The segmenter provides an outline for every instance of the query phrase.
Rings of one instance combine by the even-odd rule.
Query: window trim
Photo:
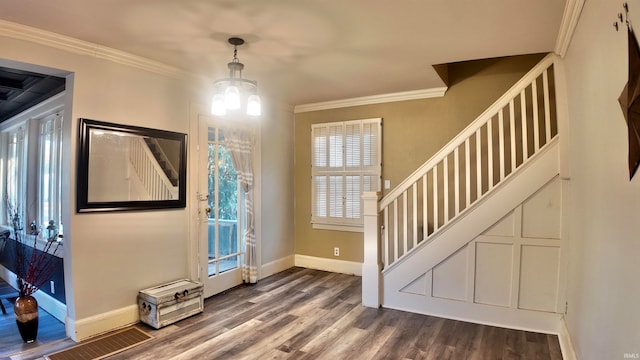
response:
[[[382,170],[382,118],[370,118],[366,119],[311,124],[311,221],[312,228],[317,229],[356,232],[363,232],[363,206],[362,195],[363,191],[380,191]],[[343,199],[340,217],[333,217],[329,215],[331,211],[331,204],[326,204],[326,216],[317,216],[317,191],[316,179],[319,175],[327,177],[326,186],[330,187],[329,177],[337,176],[342,178],[341,194]],[[347,218],[347,212],[349,208],[347,202],[347,180],[348,176],[357,176],[359,180],[359,218]],[[338,146],[342,147],[342,154],[340,159],[331,159],[331,140],[325,141],[321,156],[326,160],[318,160],[317,155],[316,139],[324,136],[328,138],[332,134],[337,134],[341,138]],[[349,166],[350,160],[348,152],[349,142],[347,138],[349,136],[348,127],[355,125],[359,127],[357,133],[359,146],[357,146],[358,158],[356,166]],[[364,131],[365,126],[372,124],[374,129],[370,131],[374,136],[375,149],[365,154]],[[365,159],[375,152],[375,158],[364,165]],[[366,177],[371,177],[375,180],[369,180],[371,188],[367,189],[365,182]],[[328,203],[330,201],[330,190],[326,189]],[[327,166],[314,166],[318,161]],[[324,135],[318,135],[316,131],[323,131]]]
[[[0,136],[7,144],[3,141],[0,152],[0,157],[5,160],[9,157],[8,145],[10,134],[21,128],[24,133],[23,148],[23,165],[20,170],[22,187],[22,193],[19,201],[21,205],[38,203],[40,196],[40,148],[39,144],[40,136],[40,125],[43,119],[47,118],[56,113],[63,114],[65,106],[64,100],[66,92],[64,91],[15,116],[0,124]],[[25,224],[30,224],[34,219],[40,228],[43,225],[39,223],[39,209],[32,205],[24,208]],[[3,194],[7,192],[8,172],[6,161],[0,171],[0,188]],[[8,222],[3,195],[3,199],[0,203],[0,224],[6,226]],[[64,208],[65,201],[61,189],[57,195],[60,205]],[[67,145],[64,140],[64,128],[59,140],[61,148]],[[62,155],[61,157],[60,180],[61,186],[64,182],[62,178],[66,175],[62,169]],[[62,213],[57,221],[62,225]],[[38,237],[38,244],[42,242]]]

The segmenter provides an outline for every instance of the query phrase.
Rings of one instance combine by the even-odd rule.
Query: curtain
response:
[[[246,217],[245,230],[242,238],[245,248],[244,262],[242,265],[242,278],[244,283],[257,283],[257,251],[253,210],[253,204],[254,194],[253,187],[254,183],[253,164],[253,136],[250,132],[236,129],[225,129],[224,133],[238,177],[239,184],[245,196],[245,205]]]

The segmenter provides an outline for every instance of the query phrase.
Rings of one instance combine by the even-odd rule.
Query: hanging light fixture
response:
[[[244,66],[237,57],[237,46],[244,44],[244,39],[233,37],[228,39],[229,43],[234,46],[233,60],[228,63],[229,74],[229,78],[220,79],[214,82],[214,95],[212,101],[212,114],[219,116],[225,115],[230,111],[238,111],[243,109],[246,114],[252,116],[261,116],[261,103],[260,98],[257,94],[257,82],[255,81],[242,78],[242,71]]]

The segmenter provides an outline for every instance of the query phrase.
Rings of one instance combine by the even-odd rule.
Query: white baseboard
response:
[[[37,301],[39,306],[60,321],[64,322],[67,315],[67,306],[63,303],[54,298],[47,294],[39,290],[34,295]]]
[[[489,305],[417,295],[413,294],[402,294],[389,303],[383,301],[383,307],[410,312],[485,325],[527,331],[551,334],[559,334],[561,314],[535,311]]]
[[[341,273],[351,275],[362,276],[362,263],[340,260],[316,257],[295,254],[295,266],[338,273]]]
[[[262,279],[295,266],[295,258],[293,254],[288,256],[284,257],[268,263],[262,265],[260,273],[260,279]]]
[[[65,304],[56,299],[44,292],[40,290],[33,294],[39,304],[37,305],[62,322],[64,322],[67,315],[67,308]],[[0,264],[0,277],[3,279],[13,287],[16,288],[17,280],[16,275],[5,267]]]
[[[132,305],[78,320],[66,318],[67,335],[77,342],[111,331],[128,326],[132,325],[139,322],[139,314],[137,305]]]
[[[577,360],[577,358],[570,336],[568,329],[566,325],[565,317],[562,317],[561,322],[560,330],[558,334],[558,337],[562,354],[564,360]]]

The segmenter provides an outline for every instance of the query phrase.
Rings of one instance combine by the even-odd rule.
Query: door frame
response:
[[[218,119],[210,113],[210,106],[192,103],[190,107],[188,149],[188,172],[187,205],[189,212],[189,263],[188,275],[191,280],[203,282],[207,275],[207,270],[201,268],[200,253],[205,250],[200,248],[198,222],[199,211],[203,211],[206,206],[206,199],[200,201],[198,192],[199,168],[199,124],[202,117],[213,119],[219,126],[224,126],[225,119]],[[249,121],[245,127],[253,131],[255,138],[255,142],[253,158],[254,168],[254,223],[257,247],[258,279],[260,276],[262,263],[261,248],[261,175],[261,122],[264,118]],[[205,286],[205,297],[209,297],[226,289],[215,289],[208,291]]]

